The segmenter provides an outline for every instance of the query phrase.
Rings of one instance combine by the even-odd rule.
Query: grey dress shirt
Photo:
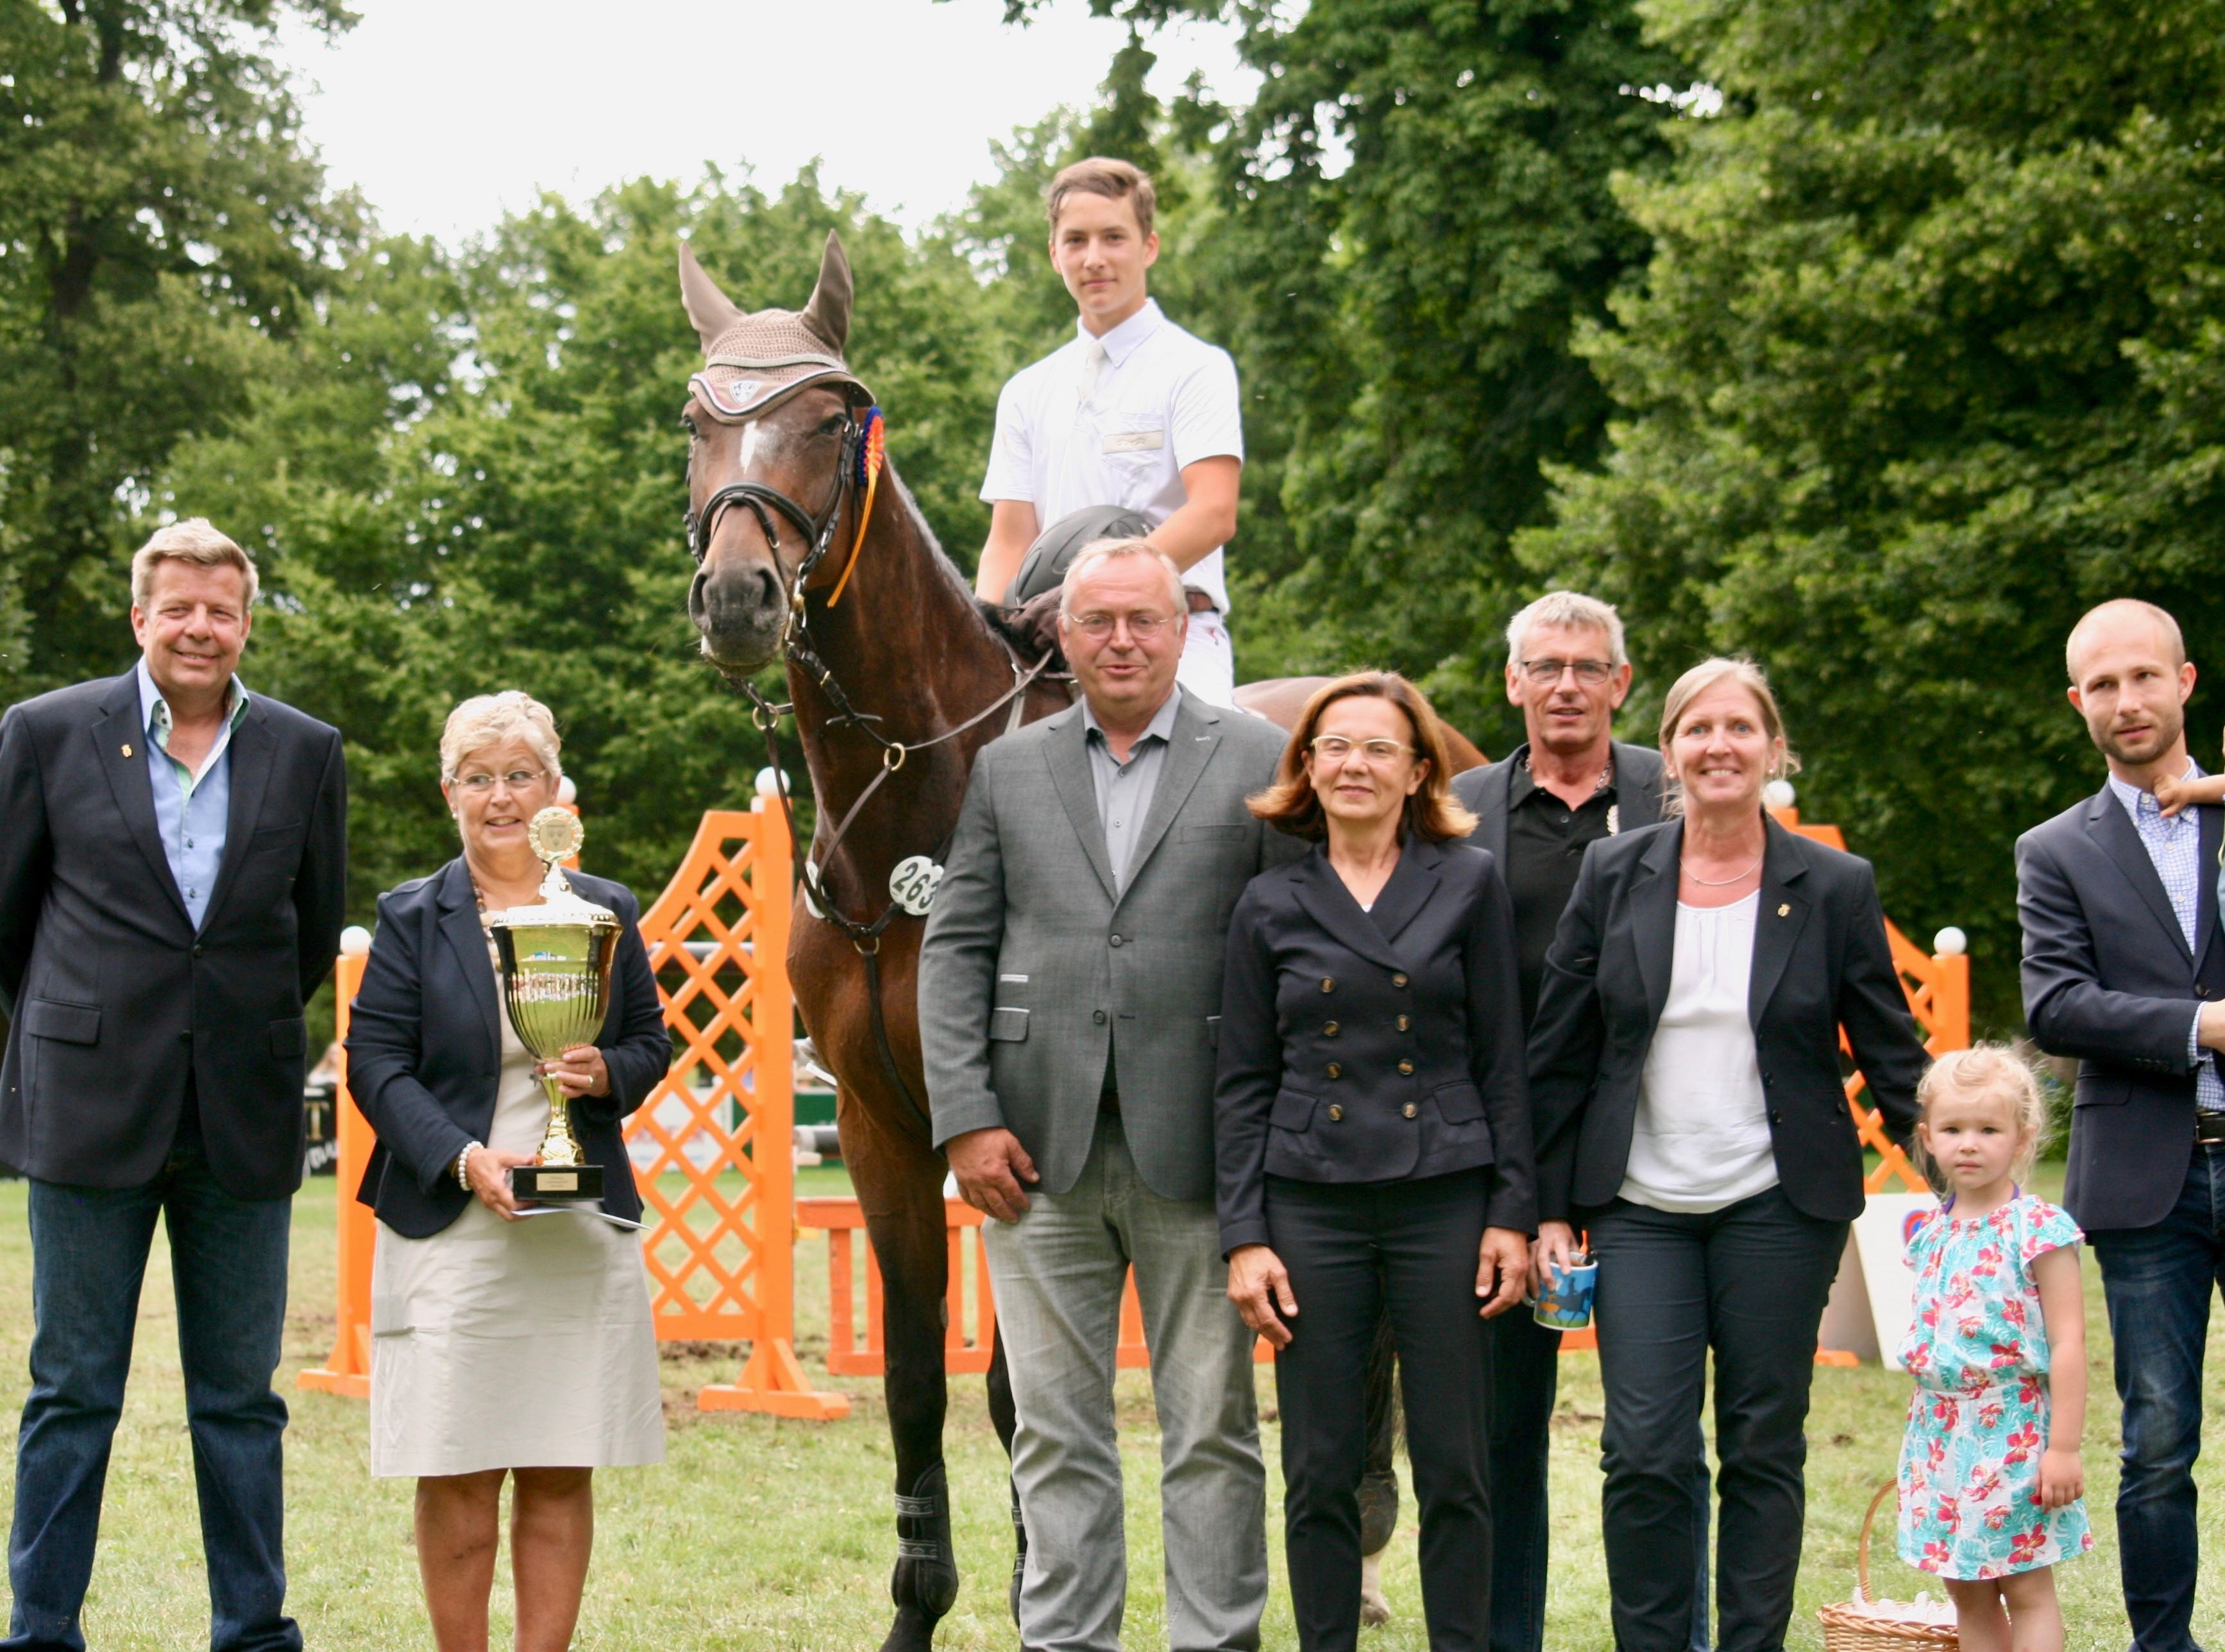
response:
[[[1182,692],[1177,687],[1134,742],[1125,763],[1113,756],[1107,737],[1085,699],[1081,708],[1093,787],[1110,864],[1117,889],[1125,890],[1132,848],[1152,804],[1166,748],[1172,735]]]

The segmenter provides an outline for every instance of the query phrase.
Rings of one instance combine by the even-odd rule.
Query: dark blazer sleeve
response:
[[[391,913],[392,895],[379,897],[379,915],[362,983],[352,1007],[347,1043],[349,1090],[382,1144],[429,1195],[453,1173],[455,1161],[472,1138],[417,1078],[422,1043],[424,996],[419,946],[424,933],[418,925]]]
[[[1606,897],[1596,857],[1588,848],[1576,883],[1547,955],[1537,1011],[1530,1033],[1527,1060],[1536,1163],[1537,1220],[1569,1221],[1576,1145],[1598,1070],[1606,1027],[1597,992],[1597,971]]]
[[[654,977],[639,928],[640,915],[637,898],[620,885],[609,889],[621,923],[612,970],[612,1013],[597,1042],[603,1050],[610,1077],[610,1094],[578,1098],[571,1105],[582,1117],[615,1123],[640,1108],[671,1067],[672,1048]]]
[[[27,719],[19,710],[11,710],[0,722],[0,1013],[14,1022],[17,994],[29,965],[52,863],[53,843],[34,737]]]
[[[1243,1245],[1269,1242],[1265,1211],[1265,1164],[1271,1110],[1283,1075],[1283,1043],[1277,1020],[1275,968],[1258,879],[1237,900],[1228,928],[1220,1014],[1215,1106],[1216,1198],[1223,1255]]]
[[[1486,1225],[1534,1232],[1537,1216],[1531,1119],[1511,896],[1495,859],[1489,859],[1482,872],[1463,946],[1471,1068],[1493,1132],[1493,1175]]]
[[[1889,1137],[1905,1145],[1918,1120],[1916,1090],[1930,1060],[1918,1035],[1903,984],[1892,962],[1873,870],[1868,862],[1857,860],[1854,907],[1847,932],[1848,953],[1841,972],[1837,1016],[1867,1085],[1871,1103],[1880,1110]]]
[[[313,995],[332,969],[337,953],[345,911],[347,857],[345,773],[343,743],[336,731],[328,734],[329,746],[304,842],[303,854],[294,887],[301,991],[305,1001]]]
[[[2200,1001],[2193,997],[2153,997],[2105,988],[2085,908],[2040,828],[2021,837],[2017,844],[2018,904],[2024,943],[2021,977],[2025,1017],[2034,1041],[2048,1054],[2117,1064],[2132,1062],[2182,1077],[2194,1071],[2188,1046]]]

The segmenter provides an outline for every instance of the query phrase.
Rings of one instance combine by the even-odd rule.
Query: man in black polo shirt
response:
[[[1611,718],[1627,696],[1632,678],[1620,619],[1611,605],[1579,593],[1555,591],[1523,609],[1508,626],[1507,695],[1523,711],[1527,740],[1504,760],[1455,777],[1452,789],[1479,820],[1471,840],[1497,855],[1513,899],[1524,1021],[1534,1018],[1546,956],[1589,843],[1660,819],[1663,761],[1657,750],[1613,740]],[[1518,1312],[1485,1321],[1492,1358],[1489,1461],[1493,1552],[1490,1652],[1540,1652],[1544,1641],[1548,1549],[1547,1467],[1550,1422],[1556,1398],[1560,1333]],[[1691,1646],[1707,1649],[1707,1485],[1704,1472],[1696,1487],[1698,1591]]]

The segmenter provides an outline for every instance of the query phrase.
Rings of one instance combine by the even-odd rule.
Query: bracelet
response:
[[[459,1155],[455,1163],[455,1175],[460,1187],[468,1193],[471,1189],[466,1169],[469,1155],[475,1150],[485,1150],[483,1143],[475,1140],[467,1143]]]

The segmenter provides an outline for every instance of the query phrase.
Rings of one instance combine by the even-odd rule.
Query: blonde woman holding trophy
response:
[[[576,838],[576,823],[551,809],[561,776],[552,715],[529,695],[515,691],[466,699],[450,714],[441,744],[441,786],[463,846],[446,867],[385,894],[347,1041],[351,1091],[378,1137],[358,1196],[379,1216],[372,1284],[372,1473],[416,1477],[415,1541],[436,1646],[443,1652],[485,1649],[504,1478],[513,1481],[510,1536],[520,1652],[555,1652],[571,1644],[593,1541],[593,1470],[662,1461],[662,1423],[650,1292],[637,1231],[641,1208],[619,1128],[668,1070],[670,1050],[631,893],[618,883],[554,869]],[[585,948],[562,980],[521,981],[569,936]],[[551,1000],[594,1037],[561,1033]]]

